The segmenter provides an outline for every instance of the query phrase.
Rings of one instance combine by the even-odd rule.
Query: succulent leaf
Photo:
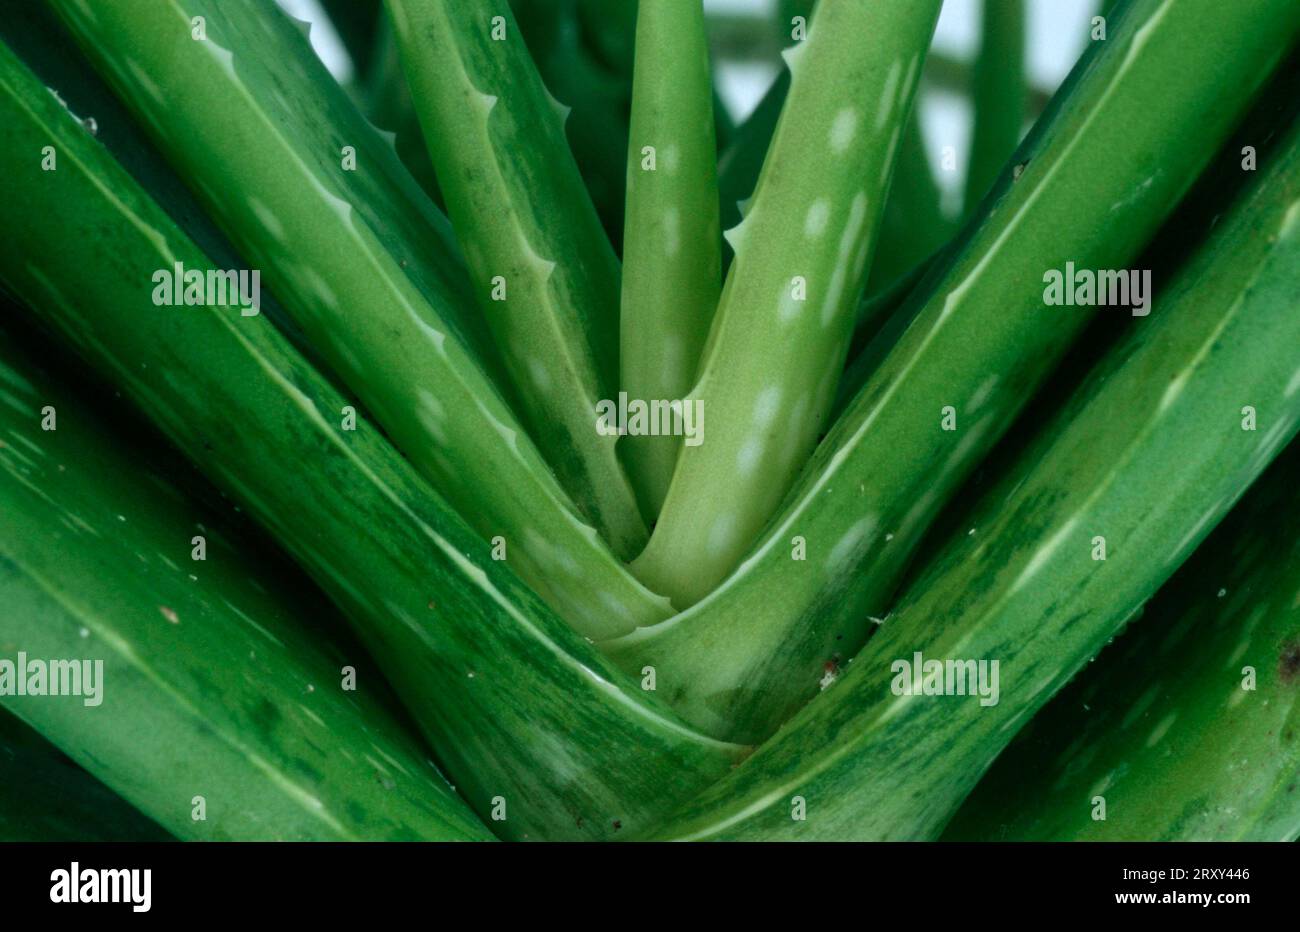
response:
[[[621,389],[633,403],[649,404],[685,400],[695,380],[696,370],[721,289],[720,242],[714,125],[710,93],[710,72],[702,2],[666,0],[641,0],[637,22],[636,60],[628,157],[628,192],[621,311]],[[629,436],[622,441],[622,452],[648,518],[658,515],[671,480],[681,440],[672,434]]]
[[[0,377],[7,401],[0,408],[0,503],[5,519],[0,535],[0,642],[34,661],[64,660],[80,666],[82,696],[5,696],[4,704],[177,838],[223,840],[484,840],[492,836],[375,696],[385,692],[354,644],[332,643],[323,626],[299,615],[314,605],[259,568],[245,538],[227,535],[223,517],[193,507],[167,474],[144,466],[150,450],[131,450],[83,399],[57,388],[46,374],[21,361],[8,340],[0,341]],[[347,663],[360,672],[361,688],[349,693],[342,688]],[[56,430],[43,430],[42,410],[57,412]],[[194,561],[195,536],[202,538],[203,561]],[[195,797],[201,797],[205,818],[194,818]],[[0,71],[5,94],[13,75]]]
[[[1028,87],[1024,70],[1026,30],[1025,0],[983,0],[979,49],[972,72],[972,93],[975,116],[965,187],[965,211],[971,212],[987,192],[1020,140],[1027,111]]]
[[[1293,303],[1300,281],[1300,127],[1279,159],[1156,303],[1151,315],[1109,356],[1006,479],[986,497],[975,535],[958,535],[907,592],[843,675],[732,774],[697,797],[658,838],[843,838],[893,840],[933,838],[1020,726],[1135,616],[1300,428],[1300,392],[1295,391],[1300,322]],[[791,820],[791,798],[804,799],[806,819]],[[1266,412],[1247,430],[1242,407]],[[976,694],[971,673],[985,663]]]
[[[683,445],[664,507],[647,548],[632,567],[650,587],[669,596],[680,609],[700,600],[734,568],[789,488],[824,425],[843,364],[875,240],[877,223],[922,61],[938,15],[938,1],[831,5],[820,6],[805,40],[783,53],[791,70],[791,87],[748,214],[726,237],[736,251],[704,354],[699,379],[690,396],[703,407],[708,426],[699,445]],[[863,55],[860,44],[870,38],[871,55]]]
[[[1300,836],[1300,798],[1293,789],[1300,766],[1296,680],[1300,646],[1300,536],[1294,523],[1275,520],[1277,516],[1300,514],[1300,444],[1292,443],[1216,531],[1142,612],[1142,616],[1023,728],[963,805],[943,835],[950,840],[1230,840],[1292,841]],[[1097,794],[1106,800],[1106,820],[1092,818]]]
[[[203,471],[253,514],[341,607],[406,704],[457,788],[483,818],[490,820],[496,796],[507,800],[508,818],[491,824],[507,837],[605,837],[651,823],[672,801],[692,794],[727,770],[744,749],[707,739],[684,725],[568,628],[503,564],[486,558],[477,536],[367,422],[343,431],[337,416],[343,399],[261,316],[245,317],[233,307],[157,307],[152,300],[152,273],[181,261],[186,268],[207,271],[208,260],[62,107],[5,50],[0,134],[0,223],[24,226],[29,252],[0,254],[0,279],[135,401]],[[56,182],[27,184],[42,173],[33,154],[49,143],[61,152]]]
[[[540,78],[509,8],[486,0],[388,0],[404,66],[429,149],[455,228],[468,257],[475,297],[491,327],[521,401],[524,420],[565,487],[621,557],[634,556],[647,534],[633,492],[616,454],[617,435],[597,431],[597,402],[614,397],[617,383],[619,265],[587,193],[565,137],[563,115]]]
[[[878,618],[884,617],[906,562],[935,516],[1002,433],[1097,309],[1093,306],[1044,306],[1044,273],[1071,261],[1080,269],[1122,269],[1132,260],[1208,162],[1300,29],[1300,8],[1284,0],[1255,6],[1249,19],[1210,0],[1137,0],[1076,68],[1054,103],[1004,171],[995,194],[898,313],[906,328],[822,443],[777,519],[735,573],[690,611],[606,645],[613,656],[633,669],[651,663],[682,714],[710,732],[760,740],[816,693],[828,662],[853,656]],[[1185,68],[1190,56],[1198,63],[1175,91],[1157,76]],[[1228,55],[1215,37],[1231,26],[1241,43]],[[794,538],[806,541],[806,560],[792,559]],[[954,409],[955,430],[944,430],[944,406]]]
[[[172,837],[120,798],[15,715],[0,708],[0,759],[9,773],[23,773],[27,779],[8,779],[0,783],[0,842],[168,841]]]
[[[201,0],[170,0],[143,8],[124,0],[96,3],[92,17],[77,3],[58,1],[56,8],[239,249],[265,272],[267,282],[319,350],[421,472],[450,499],[483,536],[477,550],[487,555],[495,538],[504,539],[510,564],[577,629],[592,637],[607,637],[670,614],[669,604],[636,581],[571,502],[454,325],[461,299],[435,267],[442,250],[432,232],[447,224],[405,173],[391,148],[344,97],[285,18],[272,8],[239,0],[212,5]],[[193,89],[184,107],[151,91],[157,81],[179,82]],[[337,155],[346,140],[355,140],[357,171],[344,169]],[[205,16],[206,40],[191,38],[190,13]]]

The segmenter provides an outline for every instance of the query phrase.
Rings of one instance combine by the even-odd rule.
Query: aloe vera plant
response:
[[[706,411],[710,427],[703,443],[681,448],[671,486],[649,544],[633,565],[641,579],[682,608],[701,599],[733,568],[778,503],[812,445],[829,408],[853,324],[852,309],[865,280],[878,219],[923,56],[938,15],[939,3],[924,0],[907,4],[833,4],[819,8],[806,40],[784,53],[791,70],[791,87],[748,214],[727,236],[735,254],[690,399]],[[854,37],[872,35],[876,55],[861,58]],[[801,160],[822,159],[822,171],[800,171]],[[845,95],[837,101],[821,92],[828,85]],[[800,346],[799,354],[786,353],[785,345]],[[790,230],[803,231],[792,244]]]
[[[175,163],[187,171],[197,193],[238,246],[260,262],[288,310],[402,449],[481,532],[480,552],[501,554],[579,630],[593,637],[608,637],[668,615],[668,603],[638,584],[566,496],[465,341],[458,340],[455,320],[476,317],[451,285],[463,277],[441,240],[446,223],[401,168],[394,154],[347,101],[312,76],[321,69],[300,35],[275,11],[242,0],[214,5],[195,0],[151,4],[146,13],[127,1],[95,4],[93,18],[86,7],[57,0],[57,8]],[[179,81],[209,96],[207,109],[178,108],[149,90],[156,80]],[[259,192],[259,196],[230,198],[221,194],[233,180]],[[350,139],[357,159],[355,172],[336,156]],[[204,39],[194,39],[194,16],[203,17]],[[153,64],[150,74],[130,66],[147,56]],[[142,44],[138,35],[147,24],[152,43]],[[298,150],[315,153],[312,160],[291,157]]]
[[[988,0],[975,59],[928,52],[942,0],[794,0],[722,10],[701,0],[395,0],[324,4],[355,65],[337,81],[311,51],[306,30],[267,0],[55,0],[16,6],[0,23],[0,226],[22,233],[0,253],[0,758],[49,784],[0,782],[0,836],[219,839],[937,838],[948,837],[1292,838],[1294,531],[1285,520],[1296,453],[1264,472],[1299,428],[1300,132],[1295,101],[1300,10],[1292,0],[1120,0],[1050,104],[1024,68],[1043,9],[1022,0]],[[14,693],[8,655],[102,659],[102,704]],[[975,115],[962,209],[931,151],[954,141],[931,94],[966,96]],[[1073,291],[1076,268],[1133,284],[1129,302]],[[780,73],[748,116],[735,74]],[[680,419],[663,437],[636,415],[658,402]],[[1154,694],[1132,652],[1163,657]]]
[[[1300,765],[1296,684],[1300,671],[1300,535],[1294,525],[1271,519],[1300,510],[1296,481],[1300,445],[1292,444],[1216,531],[1143,612],[1142,620],[1103,653],[1015,738],[948,826],[945,839],[1225,840],[1232,839],[1290,841],[1300,837],[1300,801],[1295,788]]]
[[[326,412],[339,411],[341,398],[265,320],[228,308],[218,313],[152,306],[150,270],[181,263],[206,270],[208,261],[59,103],[6,51],[3,56],[5,128],[3,220],[41,216],[39,262],[6,255],[0,271],[3,281],[129,393],[205,471],[249,506],[344,609],[399,690],[458,789],[486,817],[504,800],[508,815],[497,828],[508,836],[599,837],[643,821],[675,795],[686,795],[728,767],[741,750],[704,738],[685,727],[615,671],[522,585],[507,566],[478,555],[475,537],[440,497],[364,421],[348,432]],[[16,180],[40,168],[24,156],[52,143],[61,153],[59,186],[22,185]],[[565,747],[561,735],[605,735],[580,753]],[[575,765],[592,778],[573,783],[554,776]],[[68,298],[73,293],[93,301],[93,315]],[[515,744],[516,755],[501,755],[502,740]]]
[[[691,802],[660,836],[688,838],[933,838],[1018,726],[1130,619],[1300,427],[1295,354],[1300,328],[1292,303],[1300,280],[1300,130],[1297,126],[1283,155],[1162,297],[1151,318],[1109,357],[1003,484],[990,492],[975,535],[957,537],[906,594],[842,677],[731,775]],[[922,658],[939,665],[938,682],[927,667],[924,682],[938,684],[955,665],[998,662],[990,690],[922,691]],[[794,797],[804,802],[803,819],[791,819]]]
[[[1002,175],[984,213],[971,219],[953,248],[907,300],[905,329],[822,443],[779,515],[736,572],[692,609],[609,643],[609,650],[632,670],[650,664],[684,716],[715,733],[759,741],[817,692],[822,677],[855,654],[876,619],[883,617],[907,559],[933,517],[1097,309],[1044,306],[1044,271],[1074,263],[1080,268],[1119,269],[1129,263],[1208,161],[1259,87],[1300,29],[1300,7],[1284,2],[1257,5],[1250,21],[1216,3],[1135,0],[1112,26],[1108,41],[1091,49]],[[1191,56],[1200,63],[1175,92],[1155,77],[1185,66]],[[1241,40],[1239,55],[1227,55],[1215,37],[1231,25]],[[1203,109],[1210,96],[1217,100],[1210,116]]]

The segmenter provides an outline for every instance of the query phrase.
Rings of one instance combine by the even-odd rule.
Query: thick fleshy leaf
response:
[[[4,51],[0,162],[0,223],[24,227],[23,248],[0,254],[0,278],[135,401],[203,471],[262,522],[347,614],[432,744],[440,764],[485,819],[504,801],[508,817],[492,826],[508,837],[604,837],[650,824],[665,807],[697,791],[729,768],[742,749],[704,738],[684,725],[613,668],[533,595],[506,565],[488,558],[476,536],[373,427],[363,421],[346,431],[339,414],[343,399],[261,316],[243,316],[237,306],[157,306],[154,274],[177,263],[207,274],[209,262],[48,91]],[[44,146],[57,152],[57,171],[40,171]]]
[[[782,512],[736,573],[691,611],[607,645],[628,667],[656,666],[660,686],[687,718],[714,732],[759,741],[816,693],[828,667],[853,657],[876,619],[885,615],[900,577],[923,533],[1097,311],[1096,305],[1045,306],[1045,273],[1055,269],[1122,269],[1132,261],[1217,150],[1300,29],[1300,7],[1286,0],[1252,5],[1250,15],[1210,0],[1137,0],[1124,8],[1105,41],[1093,47],[1004,172],[997,190],[896,316],[907,326],[813,457]],[[1229,29],[1236,38],[1230,50],[1215,38]],[[1160,76],[1182,74],[1176,88]]]
[[[934,837],[1019,727],[1116,634],[1203,539],[1300,427],[1296,348],[1300,343],[1300,317],[1293,306],[1300,280],[1300,132],[1297,127],[1282,155],[1157,302],[1150,315],[1106,359],[1006,478],[988,494],[972,535],[958,535],[915,583],[841,677],[737,770],[693,801],[662,835],[667,837],[924,839]],[[791,819],[795,798],[804,819]]]
[[[465,279],[448,242],[448,225],[404,170],[386,141],[360,116],[322,67],[291,21],[268,5],[241,0],[165,0],[142,7],[125,0],[91,3],[57,0],[55,7],[238,248],[263,271],[263,280],[404,453],[480,533],[479,552],[504,558],[577,629],[592,637],[605,637],[666,616],[670,606],[635,581],[575,507],[453,326],[456,314],[479,319],[453,282]],[[160,84],[191,88],[185,98],[154,93]],[[355,149],[355,171],[350,169],[345,147]],[[196,38],[196,17],[203,17],[203,39]]]
[[[650,408],[688,398],[721,289],[720,240],[716,170],[717,156],[710,92],[710,71],[701,1],[641,0],[637,24],[636,63],[627,172],[628,185],[621,311],[621,390],[630,404]],[[651,519],[658,514],[672,478],[682,440],[676,435],[636,433],[624,438],[621,449],[645,513]]]
[[[922,63],[938,14],[939,0],[917,0],[908,3],[834,4],[820,6],[807,38],[784,54],[791,68],[791,88],[747,215],[727,236],[735,252],[695,385],[687,400],[708,426],[681,449],[670,489],[649,544],[632,565],[639,578],[683,608],[701,599],[734,569],[783,498],[822,430],[845,359],[876,236],[877,224]]]
[[[475,298],[494,335],[521,403],[522,418],[564,485],[621,557],[631,558],[645,542],[646,530],[630,483],[616,454],[617,434],[597,430],[597,403],[614,397],[617,388],[619,264],[585,188],[563,131],[567,112],[545,88],[508,6],[481,0],[388,0],[404,67],[439,183],[469,262]]]
[[[7,776],[0,784],[0,842],[103,841],[166,841],[172,837],[94,778],[17,717],[0,708],[0,768]]]
[[[0,701],[124,798],[179,838],[221,840],[469,840],[492,836],[378,699],[386,691],[353,642],[340,645],[310,611],[326,607],[282,584],[247,539],[226,534],[224,517],[196,507],[160,467],[168,462],[118,435],[95,405],[65,391],[18,356],[10,334],[0,332],[0,606],[0,656],[28,689],[20,696],[9,682]],[[56,664],[69,664],[58,688],[76,687],[80,695],[32,694],[31,685],[45,666],[48,693],[54,692]],[[354,691],[345,690],[347,669],[353,670]],[[0,77],[7,93],[12,75]]]
[[[1300,529],[1290,517],[1300,513],[1300,444],[1293,443],[1124,634],[1037,714],[998,759],[944,832],[950,840],[1294,840],[1300,836],[1300,795],[1295,789],[1300,763]]]

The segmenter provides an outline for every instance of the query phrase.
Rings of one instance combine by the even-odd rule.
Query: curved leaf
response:
[[[1132,261],[1217,149],[1300,29],[1300,7],[1286,0],[1268,0],[1245,12],[1208,0],[1137,0],[1126,7],[1106,42],[1093,46],[1005,171],[994,194],[895,316],[907,327],[823,442],[776,521],[735,573],[693,609],[607,645],[613,655],[632,669],[655,665],[661,688],[685,717],[713,733],[761,741],[815,693],[828,668],[851,657],[889,606],[895,587],[922,534],[1096,312],[1096,306],[1045,306],[1045,272],[1067,268],[1115,270]],[[1236,39],[1229,50],[1218,39],[1230,30]],[[1183,76],[1175,87],[1161,77],[1172,72]],[[949,406],[954,430],[944,429]]]
[[[683,445],[664,507],[646,549],[632,565],[639,578],[683,608],[700,600],[733,570],[786,494],[824,425],[843,364],[876,236],[877,223],[924,55],[938,15],[939,0],[915,0],[909,3],[833,4],[820,6],[807,38],[784,54],[791,67],[791,87],[748,214],[727,236],[736,252],[703,356],[699,378],[687,401],[704,410],[707,426],[695,445]]]
[[[430,153],[457,232],[469,260],[475,296],[501,350],[535,442],[543,449],[567,491],[581,504],[620,557],[629,558],[643,545],[646,532],[631,486],[616,456],[617,436],[597,431],[596,404],[615,395],[618,361],[617,311],[620,270],[565,139],[563,123],[567,114],[544,87],[507,5],[481,0],[388,0],[406,73]]]
[[[7,336],[0,344],[0,514],[0,657],[50,664],[68,660],[82,669],[69,677],[86,695],[6,695],[0,700],[129,802],[180,838],[222,840],[466,840],[492,837],[410,737],[395,724],[365,676],[374,672],[297,611],[311,606],[258,567],[244,540],[224,534],[228,522],[191,504],[145,451],[123,444],[92,404],[56,388],[50,379],[17,357]],[[351,664],[359,689],[344,691],[344,673]],[[192,559],[200,536],[204,560]],[[193,817],[201,796],[204,818]]]
[[[1300,730],[1300,533],[1289,517],[1300,513],[1300,445],[1293,443],[1124,635],[1036,715],[998,759],[946,829],[944,838],[955,840],[1246,840],[1291,841],[1300,836]],[[1104,818],[1096,818],[1098,795],[1105,801]]]
[[[648,405],[686,399],[695,379],[696,370],[721,289],[716,151],[710,89],[710,72],[701,1],[641,0],[637,24],[636,63],[627,172],[628,182],[621,320],[621,390],[631,402]],[[681,441],[670,435],[627,435],[621,447],[645,514],[652,518],[658,514],[671,481]]]
[[[4,50],[0,100],[6,118],[0,124],[0,223],[25,228],[24,248],[0,254],[0,278],[149,414],[203,471],[258,518],[347,614],[429,739],[442,766],[479,813],[490,818],[496,797],[506,800],[507,820],[492,825],[508,837],[602,837],[646,825],[663,809],[725,773],[743,749],[704,738],[685,726],[615,670],[532,594],[506,566],[486,558],[477,537],[370,425],[343,431],[338,415],[343,400],[261,316],[245,317],[234,307],[158,307],[153,300],[153,273],[181,261],[187,269],[209,270],[209,262],[69,114]],[[47,144],[58,151],[58,170],[42,173],[39,154]]]
[[[924,839],[934,837],[1018,728],[1131,619],[1300,428],[1295,349],[1300,340],[1294,297],[1300,281],[1300,134],[1295,130],[1282,157],[1170,287],[1151,314],[1105,361],[984,504],[973,534],[957,536],[912,588],[840,678],[731,775],[691,802],[663,837]],[[790,818],[795,796],[803,800],[805,820]],[[1242,409],[1248,405],[1260,415],[1248,430]]]
[[[500,537],[511,565],[574,626],[591,637],[609,636],[668,615],[669,604],[640,585],[579,515],[453,325],[458,314],[477,318],[458,289],[464,273],[447,242],[448,225],[402,168],[390,147],[341,94],[290,21],[269,6],[241,0],[165,0],[142,7],[126,0],[90,4],[56,0],[55,7],[238,248],[265,272],[265,281],[403,452],[481,534],[478,551],[489,554]],[[155,93],[159,85],[190,87],[185,99]],[[340,155],[343,145],[355,147],[356,171],[347,170]],[[204,39],[196,39],[191,17],[203,17]]]

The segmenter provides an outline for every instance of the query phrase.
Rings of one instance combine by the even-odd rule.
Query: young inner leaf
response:
[[[614,396],[617,383],[619,266],[582,181],[562,128],[568,111],[546,91],[507,5],[483,0],[388,0],[405,68],[440,185],[469,264],[475,296],[493,332],[523,406],[522,415],[563,485],[621,557],[631,557],[644,543],[646,532],[632,488],[616,456],[617,435],[597,430],[596,404]]]
[[[695,425],[694,417],[673,416],[668,402],[691,403],[688,397],[720,292],[720,246],[715,139],[708,53],[701,0],[642,0],[639,7],[630,141],[621,320],[621,387],[629,403],[650,412],[651,420],[622,440],[625,460],[647,517],[653,520],[664,503],[682,438],[659,430]]]
[[[748,215],[726,235],[736,252],[707,344],[700,379],[690,395],[702,405],[706,426],[698,446],[684,446],[652,541],[633,567],[641,578],[681,607],[699,600],[734,567],[779,502],[819,436],[842,367],[869,264],[878,218],[922,61],[938,15],[938,0],[905,3],[838,3],[822,5],[806,39],[784,54],[791,67],[791,88]]]

